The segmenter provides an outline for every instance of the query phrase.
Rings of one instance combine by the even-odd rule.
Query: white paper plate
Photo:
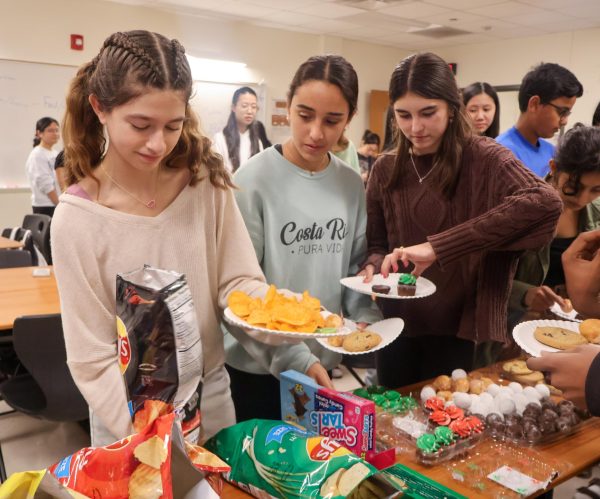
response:
[[[347,277],[340,280],[341,284],[355,291],[372,296],[394,299],[413,299],[426,297],[431,295],[436,292],[436,287],[434,283],[427,279],[422,277],[417,277],[415,296],[397,296],[397,284],[400,273],[390,273],[386,279],[380,273],[373,276],[372,282],[368,283],[363,282],[364,276]],[[372,289],[372,285],[385,285],[390,286],[390,294],[373,293]]]
[[[339,328],[337,332],[325,333],[308,333],[280,331],[257,327],[246,322],[233,313],[228,306],[224,312],[224,317],[227,322],[235,326],[245,329],[247,333],[255,339],[264,343],[272,345],[288,344],[298,343],[306,339],[311,339],[324,338],[332,336],[342,336],[348,334],[355,329],[355,325],[346,319],[343,327]],[[322,311],[321,314],[324,318],[332,314],[327,311]]]
[[[382,338],[381,343],[375,347],[365,352],[350,352],[341,347],[336,347],[329,344],[326,338],[319,338],[317,341],[324,347],[335,352],[347,355],[360,355],[373,352],[381,349],[385,347],[395,340],[401,333],[404,327],[404,321],[400,318],[389,318],[367,326],[367,330],[378,333]]]
[[[537,357],[541,356],[541,351],[556,352],[560,352],[561,350],[545,345],[536,340],[534,336],[534,332],[537,327],[558,327],[578,333],[579,334],[578,323],[572,321],[560,320],[533,320],[518,324],[513,330],[513,337],[518,345],[526,352],[530,355]]]
[[[578,312],[574,310],[568,313],[564,312],[557,303],[554,303],[552,307],[548,310],[554,314],[560,317],[578,323],[583,321],[581,319],[577,318]]]

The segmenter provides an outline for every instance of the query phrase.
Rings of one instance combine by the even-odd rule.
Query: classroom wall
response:
[[[534,37],[527,37],[490,43],[481,43],[476,45],[452,46],[434,50],[449,62],[458,62],[457,80],[460,86],[465,86],[476,81],[486,81],[493,85],[503,85],[518,84],[531,67],[541,62],[552,62],[560,64],[571,70],[584,85],[584,95],[576,102],[567,129],[578,121],[589,125],[596,106],[600,98],[600,60],[594,56],[594,48],[600,46],[600,29],[589,29],[573,32],[566,32]],[[512,121],[501,120],[501,132],[513,125]]]
[[[394,65],[409,52],[398,49],[331,37],[258,27],[240,22],[230,22],[167,12],[161,10],[94,0],[56,0],[49,4],[42,4],[37,0],[0,0],[0,58],[49,63],[79,65],[95,56],[104,39],[115,30],[148,29],[179,39],[192,56],[245,62],[253,79],[267,86],[267,117],[274,98],[285,98],[288,85],[298,65],[312,55],[319,53],[338,53],[348,58],[356,67],[360,80],[360,94],[358,112],[348,131],[348,136],[357,144],[368,122],[368,94],[371,89],[385,89]],[[23,218],[22,207],[29,206],[29,192],[0,193],[0,227],[18,225]],[[69,50],[69,36],[72,32],[85,36],[85,49],[81,52]],[[275,139],[280,140],[288,134],[283,130],[270,130]],[[29,151],[24,151],[24,161]]]

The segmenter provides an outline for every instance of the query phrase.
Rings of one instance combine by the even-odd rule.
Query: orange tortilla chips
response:
[[[278,292],[275,286],[271,285],[264,299],[254,298],[241,291],[235,291],[230,294],[228,301],[228,306],[234,314],[253,326],[279,331],[314,333],[317,329],[327,327],[338,327],[342,322],[341,318],[334,314],[325,319],[321,316],[321,307],[319,299],[309,295],[308,291],[304,291],[301,300],[293,296],[288,297]]]

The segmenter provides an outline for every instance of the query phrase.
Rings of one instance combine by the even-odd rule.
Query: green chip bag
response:
[[[370,465],[330,438],[308,434],[304,429],[282,421],[262,420],[255,419],[244,422],[222,430],[205,444],[205,447],[219,456],[231,466],[231,471],[225,474],[225,478],[256,497],[265,497],[265,493],[277,498],[334,498],[347,497],[365,479],[377,473],[377,469]]]

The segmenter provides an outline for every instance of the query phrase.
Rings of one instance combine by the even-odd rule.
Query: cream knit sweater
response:
[[[60,296],[62,318],[69,368],[77,385],[94,413],[115,437],[122,438],[133,432],[127,404],[125,385],[117,363],[115,310],[116,274],[136,269],[145,264],[185,274],[193,296],[203,347],[204,373],[224,364],[223,336],[219,326],[220,317],[230,292],[237,289],[253,294],[264,293],[264,279],[248,234],[235,202],[232,191],[214,188],[206,178],[194,187],[186,186],[169,207],[155,217],[146,217],[122,213],[73,195],[63,193],[53,219],[51,233],[53,259]]]

